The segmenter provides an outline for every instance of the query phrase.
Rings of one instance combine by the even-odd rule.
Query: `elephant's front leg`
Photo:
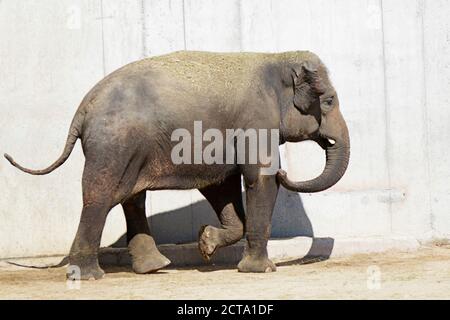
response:
[[[278,185],[275,176],[266,176],[260,175],[255,178],[246,177],[244,173],[244,177],[247,186],[246,195],[247,202],[246,227],[246,233],[247,243],[243,257],[238,266],[239,272],[268,272],[275,271],[276,268],[272,261],[268,259],[267,245],[271,230],[271,219],[278,191]]]

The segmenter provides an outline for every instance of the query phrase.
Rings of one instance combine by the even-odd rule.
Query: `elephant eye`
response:
[[[325,99],[322,101],[322,105],[326,110],[324,111],[327,111],[332,107],[333,103],[333,98],[335,97],[330,97]]]

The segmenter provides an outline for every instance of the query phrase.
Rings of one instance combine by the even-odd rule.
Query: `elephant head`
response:
[[[285,171],[279,170],[277,174],[277,179],[283,186],[292,191],[310,193],[322,191],[329,188],[338,182],[347,169],[350,153],[350,146],[349,135],[346,123],[339,109],[339,100],[336,92],[331,83],[325,66],[317,59],[283,67],[283,76],[285,89],[287,92],[285,102],[282,107],[281,116],[281,135],[283,141],[294,142],[306,140],[312,140],[316,142],[326,151],[326,164],[322,174],[312,180],[296,182],[290,181]]]

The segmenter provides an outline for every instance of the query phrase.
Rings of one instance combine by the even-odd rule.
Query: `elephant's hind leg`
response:
[[[96,167],[87,164],[83,173],[83,206],[79,226],[69,254],[69,263],[72,268],[76,267],[80,274],[72,275],[75,277],[79,276],[81,280],[99,279],[104,276],[104,272],[100,267],[98,261],[98,254],[102,233],[109,211],[119,202],[116,198],[112,190],[115,190],[118,184],[117,180],[111,172],[99,172]]]
[[[244,223],[245,215],[242,201],[241,186],[241,178],[239,174],[228,177],[222,184],[212,186],[199,190],[209,202],[217,214],[221,224],[221,228],[217,228],[212,226],[203,226],[199,233],[199,248],[202,255],[208,261],[218,248],[233,244],[242,239],[244,232]]]
[[[112,207],[111,202],[106,201],[104,202],[94,203],[90,204],[88,203],[83,206],[80,222],[76,236],[73,242],[69,256],[69,263],[72,268],[76,267],[79,272],[73,275],[75,279],[86,280],[103,278],[104,272],[100,267],[98,261],[98,251],[100,243],[102,231],[103,230],[107,215]]]
[[[170,264],[170,260],[161,254],[157,248],[154,239],[150,236],[150,231],[145,212],[145,206],[146,192],[143,191],[124,202],[122,205],[125,215],[127,227],[127,239],[129,251],[132,261],[133,270],[139,274],[153,272],[165,267]]]
[[[78,267],[80,272],[80,278],[83,280],[103,278],[104,274],[98,263],[98,252],[104,227],[108,213],[113,207],[128,198],[136,182],[141,165],[141,158],[131,156],[125,159],[125,154],[120,154],[110,155],[108,147],[99,148],[86,152],[86,161],[83,173],[82,185],[83,191],[83,208],[78,229],[69,254],[69,263],[71,266]]]
[[[124,212],[126,220],[127,232],[127,243],[129,243],[135,236],[139,234],[143,234],[150,235],[150,229],[147,220],[145,212],[146,191],[145,190],[125,201],[122,205]]]

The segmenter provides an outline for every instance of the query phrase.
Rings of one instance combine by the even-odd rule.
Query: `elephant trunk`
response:
[[[282,185],[289,190],[297,192],[308,193],[320,192],[331,187],[339,181],[346,171],[349,162],[350,152],[350,143],[348,131],[344,121],[342,123],[339,138],[324,134],[321,134],[322,139],[330,138],[334,140],[334,144],[329,143],[328,141],[319,143],[326,150],[326,164],[322,174],[314,179],[306,181],[296,182],[290,181],[285,171],[281,170],[277,173],[277,178],[281,185]]]

